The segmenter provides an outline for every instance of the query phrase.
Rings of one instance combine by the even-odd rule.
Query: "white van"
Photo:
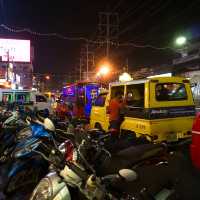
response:
[[[30,99],[31,102],[33,102],[33,106],[37,108],[39,110],[41,110],[48,109],[51,114],[52,112],[51,101],[44,95],[41,93],[35,92],[31,92]]]
[[[13,103],[15,102],[29,105],[29,104],[33,106],[33,108],[38,108],[36,109],[41,110],[48,109],[50,113],[52,112],[51,105],[51,103],[47,97],[41,93],[28,90],[20,90],[4,89],[0,89],[0,102],[5,103]]]

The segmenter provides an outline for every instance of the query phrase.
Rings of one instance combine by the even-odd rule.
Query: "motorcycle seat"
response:
[[[96,135],[100,135],[105,133],[103,131],[96,128],[94,128],[89,130],[86,132],[90,135],[93,134]]]
[[[113,155],[98,166],[97,165],[98,171],[98,173],[101,175],[105,175],[115,173],[124,168],[131,168],[135,165],[142,162],[142,161],[147,160],[151,158],[161,154],[165,152],[166,149],[164,145],[156,144],[143,144],[145,145],[132,146],[117,153]]]
[[[104,138],[108,136],[107,134],[104,134],[104,132],[98,129],[91,129],[87,131],[87,135],[89,135],[91,139],[92,138],[93,140],[100,141]]]

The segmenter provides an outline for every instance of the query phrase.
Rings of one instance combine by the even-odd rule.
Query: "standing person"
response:
[[[76,114],[77,118],[79,118],[80,119],[85,117],[84,112],[84,97],[83,96],[79,96],[77,100],[76,106],[77,110]]]
[[[56,114],[59,118],[61,120],[65,120],[67,115],[67,105],[63,102],[59,102],[57,105],[56,110]]]
[[[121,91],[117,91],[115,94],[115,97],[112,99],[111,100],[109,106],[109,119],[110,125],[109,130],[110,128],[111,133],[115,133],[117,136],[120,132],[120,126],[122,121],[121,119],[120,112],[124,106],[123,97],[123,93]]]

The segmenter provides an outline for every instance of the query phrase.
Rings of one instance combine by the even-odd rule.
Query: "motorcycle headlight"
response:
[[[49,179],[47,178],[43,178],[34,190],[31,196],[30,200],[49,200],[51,199],[53,194],[53,190],[52,185]]]

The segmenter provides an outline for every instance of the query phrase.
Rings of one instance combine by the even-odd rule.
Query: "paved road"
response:
[[[177,186],[177,191],[181,194],[182,198],[182,200],[200,200],[200,172],[195,170],[192,165],[189,155],[187,151],[185,151],[182,156],[182,158],[180,164],[180,173],[179,171],[180,182]]]

